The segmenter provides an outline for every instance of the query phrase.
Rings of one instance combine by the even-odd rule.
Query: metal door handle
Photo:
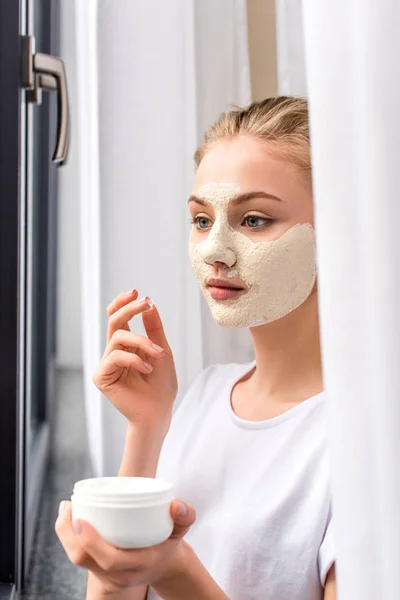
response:
[[[22,86],[28,90],[27,95],[27,100],[37,104],[41,104],[41,96],[42,90],[51,91],[56,91],[58,100],[57,133],[56,145],[52,160],[60,166],[66,164],[68,155],[70,134],[69,109],[66,74],[65,70],[64,63],[60,58],[41,53],[35,53],[35,41],[34,36],[21,36],[22,49],[21,47],[22,61],[21,70]]]

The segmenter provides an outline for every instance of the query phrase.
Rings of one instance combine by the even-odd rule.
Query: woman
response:
[[[172,420],[172,407],[178,389],[173,359],[156,307],[146,298],[137,301],[137,291],[118,296],[109,307],[108,345],[93,381],[129,422],[120,476],[161,476],[172,481],[177,499],[170,505],[175,527],[169,540],[151,549],[121,550],[108,545],[87,523],[71,523],[71,504],[64,501],[55,528],[71,561],[90,570],[87,597],[139,600],[148,599],[230,600],[335,600],[336,594],[324,399],[319,334],[308,117],[306,100],[280,96],[226,113],[209,130],[194,157],[198,167],[189,204],[193,222],[190,245],[192,267],[217,323],[230,327],[250,327],[256,360],[249,365],[215,365],[205,370],[193,384]],[[148,338],[129,331],[128,321],[141,313]]]

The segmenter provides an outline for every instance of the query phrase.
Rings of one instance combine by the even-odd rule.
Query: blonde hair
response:
[[[194,160],[198,166],[210,147],[218,141],[224,139],[230,139],[240,135],[252,136],[266,143],[274,154],[298,166],[306,175],[311,186],[311,161],[307,99],[296,97],[279,96],[252,103],[245,108],[235,107],[229,111],[222,113],[216,122],[207,129],[201,144],[194,154]]]

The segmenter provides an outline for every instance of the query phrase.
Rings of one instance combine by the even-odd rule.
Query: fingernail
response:
[[[129,291],[124,294],[126,296],[130,296],[137,292],[137,291],[138,290],[134,289],[130,291]]]
[[[63,512],[65,509],[66,505],[65,501],[61,501],[59,506],[58,515],[60,516]]]
[[[146,300],[148,305],[148,309],[146,310],[150,310],[151,309],[153,305],[153,300],[152,302],[151,298],[146,296],[145,300]]]
[[[181,503],[179,505],[179,517],[185,517],[187,514],[187,506],[185,504]]]
[[[147,308],[145,308],[144,312],[145,312],[151,309],[153,305],[153,304],[152,300],[148,297],[147,296],[143,298],[142,298],[139,300],[136,301],[140,304],[148,303],[147,304]]]
[[[142,363],[144,364],[145,368],[149,370],[150,371],[154,370],[153,369],[153,367],[149,364],[146,362]]]
[[[155,345],[153,342],[152,347],[159,352],[163,352],[164,350],[164,349],[156,344]]]
[[[75,520],[77,521],[73,521],[73,527],[75,531],[75,533],[79,535],[81,532],[81,524],[79,520]]]

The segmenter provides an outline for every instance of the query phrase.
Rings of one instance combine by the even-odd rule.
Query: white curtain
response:
[[[400,71],[399,67],[400,41],[398,26],[400,22],[400,4],[390,1],[304,0],[304,19],[308,92],[310,104],[319,279],[320,307],[325,382],[328,393],[332,456],[334,529],[337,551],[338,595],[340,600],[398,600],[400,591],[400,301],[400,240],[398,229],[400,218],[399,190],[400,186]]]
[[[302,0],[275,0],[276,16],[277,63],[278,71],[278,93],[282,95],[306,96],[306,73],[304,55],[303,16]]]
[[[149,295],[159,307],[176,360],[181,397],[197,373],[209,362],[251,359],[251,345],[245,332],[222,330],[212,323],[190,270],[187,254],[189,219],[186,204],[194,174],[192,156],[204,129],[231,103],[246,104],[250,99],[250,91],[245,0],[196,1],[168,0],[149,3],[138,0],[108,0],[81,2],[76,0],[76,15],[79,32],[77,43],[80,95],[81,178],[84,324],[83,328],[87,418],[91,453],[96,475],[112,475],[117,472],[122,454],[126,424],[124,419],[94,388],[90,378],[104,346],[107,319],[105,307],[120,291],[137,288],[141,295]]]
[[[99,153],[98,90],[97,53],[97,0],[75,1],[76,55],[76,125],[73,130],[77,135],[78,157],[78,165],[77,172],[81,230],[80,259],[81,275],[82,337],[85,403],[89,446],[94,473],[100,473],[104,467],[104,445],[100,434],[104,421],[104,410],[106,403],[92,383],[92,375],[98,363],[101,352],[102,305],[101,300],[100,227]]]

